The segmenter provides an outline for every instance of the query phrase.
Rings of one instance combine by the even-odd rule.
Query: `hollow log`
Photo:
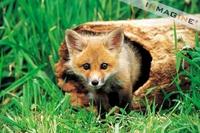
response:
[[[174,22],[168,18],[162,18],[158,19],[152,19],[132,20],[118,21],[98,22],[94,22],[86,23],[73,29],[79,32],[83,32],[95,34],[99,34],[109,32],[114,29],[118,27],[122,27],[124,29],[124,33],[127,40],[132,42],[132,45],[135,45],[139,50],[142,56],[142,75],[137,85],[137,89],[133,91],[133,109],[142,109],[144,106],[144,101],[146,98],[150,101],[154,100],[157,105],[162,105],[164,96],[163,91],[167,93],[174,91],[176,88],[175,84],[172,83],[172,81],[176,75],[176,51],[183,49],[186,45],[194,48],[195,36],[195,30],[189,28],[183,25],[176,25],[176,29],[177,37],[178,42],[177,49],[175,49],[174,36]],[[58,85],[63,91],[68,92],[71,96],[71,104],[74,106],[89,106],[89,102],[88,93],[85,89],[78,77],[74,75],[66,75],[68,68],[64,67],[64,63],[68,60],[68,52],[64,41],[60,47],[59,54],[60,58],[56,66],[56,74]],[[189,86],[189,82],[186,79],[180,84],[186,88]]]

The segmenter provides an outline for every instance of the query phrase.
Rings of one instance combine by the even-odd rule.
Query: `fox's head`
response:
[[[67,30],[66,33],[65,39],[69,53],[69,56],[70,60],[69,64],[72,70],[77,74],[82,76],[86,81],[90,87],[94,90],[101,88],[109,78],[117,72],[119,59],[118,57],[120,53],[122,46],[124,38],[123,29],[119,28],[107,34],[100,36],[92,36],[82,35],[72,30]]]

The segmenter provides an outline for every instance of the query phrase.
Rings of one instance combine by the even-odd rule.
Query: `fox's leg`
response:
[[[129,85],[126,85],[119,90],[119,97],[120,107],[125,108],[128,112],[132,110],[132,88],[131,84],[127,84]]]
[[[105,118],[106,111],[107,113],[111,107],[111,105],[109,103],[109,99],[106,93],[97,93],[95,96],[95,100],[97,108],[98,114],[100,114],[101,118]]]

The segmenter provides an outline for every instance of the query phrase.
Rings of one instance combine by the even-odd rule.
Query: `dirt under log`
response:
[[[129,41],[138,48],[139,51],[142,55],[142,75],[140,79],[135,88],[137,88],[133,93],[133,109],[141,109],[144,107],[144,103],[145,97],[151,101],[154,99],[157,105],[162,105],[164,96],[163,93],[164,92],[168,93],[176,89],[175,85],[171,83],[176,74],[176,70],[175,66],[176,62],[174,39],[173,21],[167,18],[160,19],[152,19],[134,20],[120,21],[98,22],[93,22],[84,24],[74,29],[78,32],[84,32],[92,34],[99,34],[103,33],[108,32],[118,27],[122,27],[124,30],[126,41]],[[65,67],[64,64],[68,59],[68,52],[66,47],[65,42],[60,46],[59,54],[60,58],[56,66],[56,74],[58,85],[63,91],[68,92],[71,96],[71,104],[74,106],[89,106],[89,100],[87,92],[78,77],[72,73],[67,75],[66,75],[68,68]],[[178,50],[183,49],[185,45],[194,46],[195,38],[195,31],[185,26],[181,25],[176,25],[176,29],[178,42]],[[186,88],[189,86],[189,82],[187,80],[183,80],[182,83]]]

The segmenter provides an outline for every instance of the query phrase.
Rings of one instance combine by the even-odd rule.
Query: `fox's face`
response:
[[[123,43],[123,32],[121,29],[117,29],[106,35],[102,36],[91,36],[81,35],[76,32],[72,30],[67,30],[65,39],[69,53],[71,69],[76,73],[82,76],[86,81],[90,87],[94,90],[101,88],[109,78],[117,72],[119,59],[118,57],[120,53],[121,47]]]

